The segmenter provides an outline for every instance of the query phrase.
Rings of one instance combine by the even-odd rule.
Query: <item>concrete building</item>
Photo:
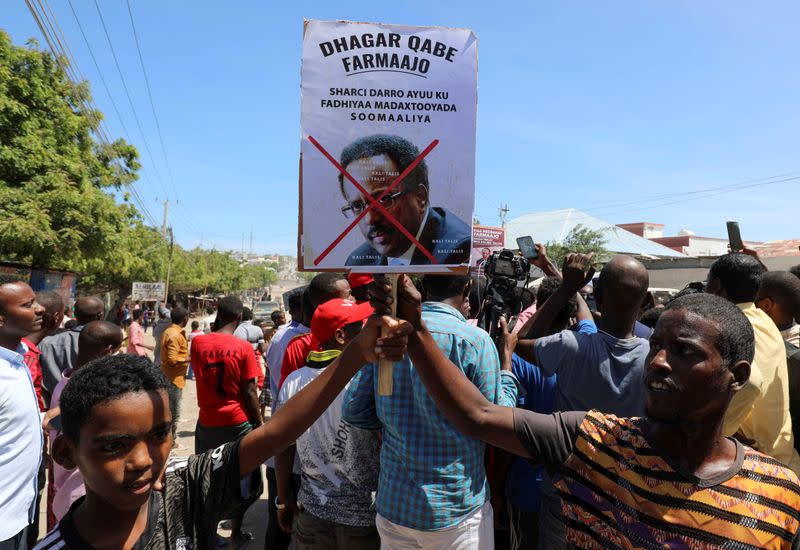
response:
[[[638,222],[634,223],[617,224],[617,226],[634,234],[665,246],[690,257],[716,257],[728,252],[728,239],[698,236],[688,229],[681,230],[677,236],[664,237],[663,232],[664,224],[649,222]],[[752,249],[762,243],[754,241],[745,241],[745,246]]]

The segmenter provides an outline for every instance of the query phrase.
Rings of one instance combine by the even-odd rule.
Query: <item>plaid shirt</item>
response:
[[[484,464],[484,443],[461,434],[441,414],[407,356],[393,368],[393,396],[377,396],[377,364],[366,365],[356,376],[346,394],[342,413],[345,420],[354,426],[365,429],[383,429],[379,482],[376,507],[379,514],[393,523],[419,530],[430,531],[449,527],[462,521],[486,502],[488,495]],[[423,320],[439,347],[491,402],[514,407],[517,396],[517,380],[511,372],[500,372],[499,357],[495,346],[486,332],[466,324],[464,317],[453,307],[439,302],[425,302],[422,307]]]

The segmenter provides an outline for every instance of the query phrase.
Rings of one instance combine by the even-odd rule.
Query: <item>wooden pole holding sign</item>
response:
[[[393,392],[393,370],[394,362],[387,359],[379,359],[378,382],[378,396],[391,396]],[[391,311],[391,316],[395,319],[397,311],[397,292],[398,274],[390,274],[386,276],[392,288],[391,293],[392,298]],[[385,326],[382,330],[382,336],[388,336],[388,330]]]

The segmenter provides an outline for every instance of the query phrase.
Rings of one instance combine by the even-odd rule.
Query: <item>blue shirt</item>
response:
[[[342,415],[346,422],[363,429],[384,429],[376,507],[381,516],[396,524],[418,530],[431,531],[452,526],[462,521],[487,501],[487,484],[484,465],[484,443],[465,436],[449,423],[439,410],[418,376],[408,356],[393,366],[393,395],[377,396],[377,364],[366,365],[355,377],[345,396]],[[442,351],[475,385],[490,402],[513,407],[517,397],[516,379],[510,371],[501,373],[497,349],[486,331],[467,325],[461,313],[451,306],[436,302],[425,302],[422,307],[422,317],[429,331]]]
[[[512,369],[520,384],[520,395],[518,399],[517,406],[526,410],[542,414],[550,414],[554,411],[557,379],[557,375],[546,376],[539,367],[528,362],[514,354],[512,360]],[[543,466],[533,466],[527,459],[515,457],[507,474],[505,495],[508,502],[517,508],[530,512],[535,512],[539,510],[541,495],[539,485],[543,478]],[[579,321],[575,331],[584,334],[592,334],[598,331],[593,321]]]
[[[602,331],[589,334],[566,330],[553,335],[537,339],[534,346],[538,365],[546,376],[558,373],[556,400],[556,411],[587,411],[595,409],[622,417],[642,416],[644,412],[644,392],[642,382],[645,360],[649,352],[649,341],[636,337],[620,339]]]
[[[37,475],[42,454],[43,438],[38,403],[30,374],[23,360],[26,347],[21,343],[15,352],[0,346],[0,542],[13,537],[33,521],[33,503],[37,493]]]

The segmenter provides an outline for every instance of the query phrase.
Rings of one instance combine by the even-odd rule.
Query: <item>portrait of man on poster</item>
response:
[[[467,223],[445,208],[431,205],[427,165],[423,159],[395,188],[380,200],[381,206],[400,224],[441,264],[463,264],[469,262],[471,235],[471,228]],[[395,266],[432,264],[430,258],[382,212],[376,207],[369,208],[370,202],[352,182],[339,174],[339,188],[345,202],[340,211],[347,219],[354,219],[367,209],[367,214],[357,223],[366,241],[350,253],[346,261],[347,266],[382,265]],[[405,169],[413,163],[421,152],[416,146],[400,136],[376,134],[360,138],[344,148],[340,157],[340,165],[374,198],[379,197]]]

